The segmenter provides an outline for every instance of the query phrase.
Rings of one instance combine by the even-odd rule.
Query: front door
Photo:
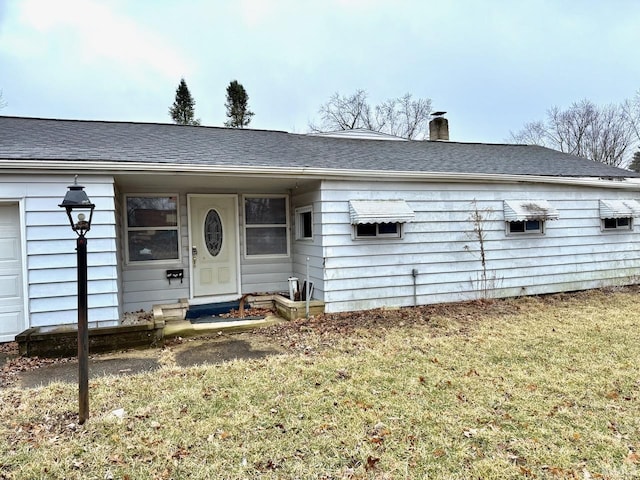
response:
[[[21,245],[19,213],[19,208],[17,204],[0,204],[0,342],[13,341],[16,335],[24,329],[24,310],[23,291]]]
[[[192,297],[207,297],[236,296],[240,295],[238,264],[239,264],[238,249],[237,196],[231,195],[189,195],[190,225],[190,248],[192,292]]]

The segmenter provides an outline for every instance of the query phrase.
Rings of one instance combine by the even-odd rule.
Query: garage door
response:
[[[24,330],[24,316],[21,249],[19,212],[18,204],[0,204],[0,342],[13,341],[16,334]]]

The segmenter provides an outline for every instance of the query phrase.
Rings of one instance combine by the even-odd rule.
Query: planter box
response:
[[[306,317],[306,301],[293,301],[281,295],[274,295],[273,299],[277,314],[283,318],[290,320]],[[317,300],[310,300],[309,305],[309,315],[311,316],[324,313],[324,302]]]
[[[165,325],[163,321],[157,322],[89,329],[89,353],[98,353],[140,347],[158,346],[163,344],[164,337],[163,330]],[[16,336],[16,341],[21,355],[44,357],[71,357],[77,355],[77,330],[73,329],[55,330],[41,333],[38,328],[31,328]]]

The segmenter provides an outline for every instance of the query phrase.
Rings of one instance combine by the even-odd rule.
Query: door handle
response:
[[[196,265],[197,257],[198,251],[197,253],[197,248],[198,247],[194,246],[192,248],[192,260],[194,268]]]

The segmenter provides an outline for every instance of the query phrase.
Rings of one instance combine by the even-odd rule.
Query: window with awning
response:
[[[640,202],[633,200],[600,200],[599,205],[601,224],[602,231],[623,230],[633,230],[633,218],[640,216]]]
[[[354,238],[359,239],[392,238],[402,238],[402,224],[412,222],[415,218],[415,213],[405,200],[350,200],[349,205],[350,217],[351,223],[354,227]]]

